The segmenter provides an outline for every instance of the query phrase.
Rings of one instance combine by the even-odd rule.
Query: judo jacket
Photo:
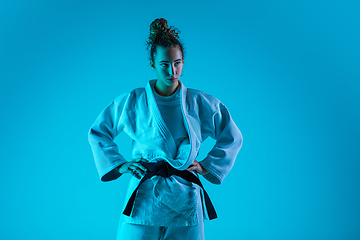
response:
[[[193,89],[187,89],[180,81],[181,107],[183,113],[185,125],[190,139],[184,142],[176,149],[175,143],[161,116],[153,95],[150,84],[154,85],[157,80],[150,80],[145,88],[136,88],[132,92],[122,94],[115,99],[104,109],[90,129],[88,136],[94,156],[98,172],[102,181],[110,181],[120,177],[120,173],[113,169],[128,161],[118,152],[118,147],[114,142],[115,137],[123,131],[133,140],[132,159],[143,158],[151,162],[157,159],[165,160],[172,166],[180,170],[185,170],[191,165],[198,154],[201,143],[210,137],[216,140],[216,144],[203,160],[198,160],[209,173],[203,176],[212,183],[220,184],[229,172],[242,145],[242,134],[233,121],[227,108],[217,99],[201,91]]]
[[[132,159],[141,158],[149,162],[165,161],[178,170],[185,170],[192,164],[198,155],[201,143],[209,137],[215,139],[216,143],[204,159],[198,161],[209,173],[202,176],[213,184],[220,184],[224,179],[231,169],[243,142],[242,134],[234,122],[226,106],[213,96],[199,90],[187,88],[179,80],[180,88],[180,101],[183,118],[188,137],[176,148],[175,142],[161,115],[153,94],[152,90],[157,80],[150,80],[145,88],[137,88],[128,93],[122,94],[116,98],[103,110],[89,130],[88,137],[93,153],[96,165],[101,181],[110,181],[116,179],[122,175],[115,168],[128,161],[120,153],[117,146],[114,142],[115,137],[124,131],[132,140]],[[136,188],[135,184],[132,189]]]

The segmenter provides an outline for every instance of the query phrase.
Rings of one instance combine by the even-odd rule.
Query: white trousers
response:
[[[189,226],[171,227],[155,226],[135,224],[120,222],[117,236],[117,240],[204,240],[204,225],[203,221],[200,221],[200,224],[196,226]]]

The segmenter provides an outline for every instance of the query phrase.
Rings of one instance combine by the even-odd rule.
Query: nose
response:
[[[173,65],[171,65],[171,68],[169,70],[169,75],[173,77],[175,76],[175,66]]]

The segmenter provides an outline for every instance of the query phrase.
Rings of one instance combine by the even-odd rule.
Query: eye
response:
[[[166,64],[161,64],[162,67],[168,67],[168,65]]]
[[[180,64],[182,62],[176,62],[175,64],[176,66]]]

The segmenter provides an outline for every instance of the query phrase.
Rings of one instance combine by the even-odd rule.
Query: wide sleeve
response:
[[[117,144],[114,141],[115,137],[123,131],[124,124],[123,117],[123,111],[128,99],[129,95],[130,94],[126,93],[119,96],[104,109],[97,118],[91,127],[88,133],[88,139],[92,149],[98,173],[102,182],[114,180],[122,175],[115,168],[128,161],[119,153]]]
[[[219,101],[212,113],[207,116],[206,124],[202,124],[202,131],[208,132],[210,137],[217,141],[215,145],[203,160],[198,162],[210,173],[203,175],[204,178],[215,184],[221,184],[231,169],[235,161],[237,155],[242,145],[243,139],[242,134],[234,122],[226,106]]]

